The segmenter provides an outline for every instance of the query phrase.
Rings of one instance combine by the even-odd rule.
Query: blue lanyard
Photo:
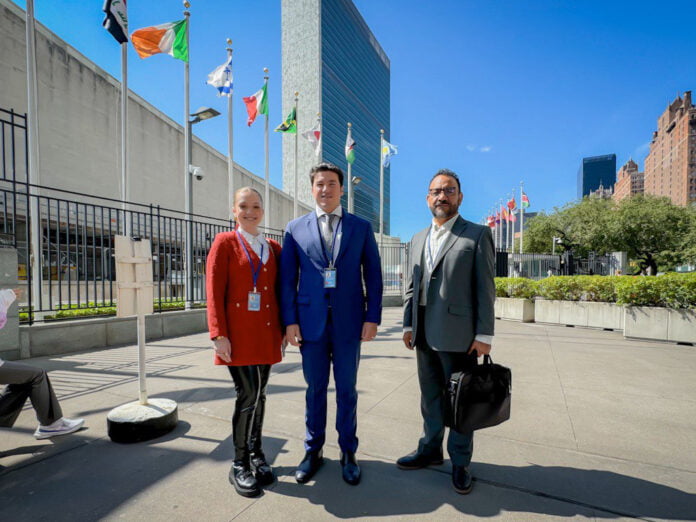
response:
[[[241,244],[243,248],[248,260],[251,267],[254,292],[256,292],[257,281],[260,273],[261,267],[263,263],[262,259],[263,259],[264,246],[265,245],[261,244],[261,251],[259,257],[259,261],[258,266],[255,267],[249,252],[246,246],[246,242],[238,232],[238,237]]]
[[[323,235],[321,232],[321,228],[319,229],[322,247],[326,260],[329,264],[329,267],[333,268],[333,257],[336,239],[340,225],[342,220],[342,215],[339,219],[333,232],[330,256],[328,252],[327,252],[325,243],[323,239]],[[331,214],[324,214],[328,216]]]

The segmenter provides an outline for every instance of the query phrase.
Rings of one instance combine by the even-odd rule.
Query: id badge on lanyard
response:
[[[253,291],[248,292],[248,311],[252,311],[256,312],[261,310],[261,293],[257,291],[256,285],[257,283],[263,261],[262,262],[264,249],[263,243],[261,246],[261,251],[259,257],[259,264],[255,267],[244,240],[240,237],[239,240],[248,259],[251,269],[252,275]]]
[[[340,218],[334,230],[330,252],[326,252],[326,248],[324,245],[324,252],[329,264],[328,268],[324,268],[323,276],[324,282],[324,288],[337,288],[337,271],[333,264],[334,248],[341,220]]]
[[[261,311],[261,294],[255,290],[248,293],[248,311]]]
[[[324,269],[324,288],[336,288],[337,282],[337,270],[333,267],[329,267]]]

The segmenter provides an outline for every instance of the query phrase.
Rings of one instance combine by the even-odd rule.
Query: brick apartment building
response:
[[[683,96],[678,96],[658,119],[657,129],[653,134],[650,151],[645,161],[644,172],[644,192],[650,194],[669,197],[675,205],[685,206],[696,203],[696,107],[692,102],[691,91],[686,91]]]
[[[627,197],[644,193],[644,173],[639,171],[637,163],[630,159],[619,170],[617,174],[617,180],[614,186],[613,199],[618,202]]]

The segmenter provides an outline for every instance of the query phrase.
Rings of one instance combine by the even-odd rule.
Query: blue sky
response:
[[[464,198],[460,213],[478,222],[495,204],[523,182],[532,204],[530,211],[549,209],[575,199],[576,175],[582,157],[616,153],[618,167],[631,157],[642,167],[657,117],[680,91],[696,90],[696,2],[602,1],[579,0],[479,1],[354,0],[358,8],[391,60],[391,139],[400,152],[392,161],[392,233],[407,239],[431,219],[425,204],[425,192],[432,173],[443,166],[455,170],[462,177]],[[225,60],[225,38],[233,38],[235,87],[235,161],[257,174],[263,175],[263,126],[259,123],[248,129],[242,97],[254,93],[263,84],[263,67],[270,67],[270,115],[272,127],[284,119],[280,106],[280,0],[241,2],[191,0],[191,110],[207,104],[225,113],[226,101],[215,96],[214,88],[205,85],[206,74]],[[115,77],[120,79],[120,52],[114,39],[102,28],[101,0],[35,0],[36,19]],[[183,122],[183,66],[163,54],[142,60],[129,49],[129,88],[177,121]],[[129,30],[182,19],[182,3],[177,0],[129,0]],[[225,118],[221,117],[196,125],[195,133],[225,154],[227,145]],[[271,135],[271,181],[281,187],[281,135]]]

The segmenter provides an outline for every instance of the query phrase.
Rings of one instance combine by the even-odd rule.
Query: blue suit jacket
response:
[[[335,337],[348,341],[359,341],[364,322],[380,323],[383,286],[379,253],[372,229],[368,221],[344,211],[341,222],[342,232],[340,247],[334,263],[337,271],[337,286],[333,289],[324,288],[323,270],[328,264],[324,254],[316,212],[312,212],[290,222],[285,233],[280,263],[280,286],[281,312],[284,325],[299,324],[303,340],[318,341],[325,330],[329,305],[332,309]]]

